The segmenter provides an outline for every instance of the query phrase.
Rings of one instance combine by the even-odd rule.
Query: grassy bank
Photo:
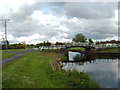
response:
[[[85,50],[85,48],[70,48],[67,50]]]
[[[27,49],[8,49],[7,52],[19,51],[25,50]],[[0,51],[5,52],[7,51],[5,50],[0,50]]]
[[[92,80],[85,74],[81,72],[82,73],[78,73],[78,72],[74,70],[75,71],[63,71],[59,70],[54,67],[55,57],[56,59],[57,54],[52,52],[33,52],[25,55],[15,61],[11,62],[7,64],[3,67],[3,71],[2,75],[3,77],[2,82],[3,88],[97,88],[100,86],[97,84]]]
[[[108,48],[102,49],[99,51],[104,52],[120,52],[120,48],[114,47],[116,48]]]
[[[2,56],[2,60],[10,57],[16,55],[13,53],[3,53]]]
[[[5,59],[15,55],[14,53],[6,53],[6,50],[0,50],[1,53],[2,51],[2,59]],[[7,52],[9,52],[20,51],[27,50],[25,49],[8,49]]]

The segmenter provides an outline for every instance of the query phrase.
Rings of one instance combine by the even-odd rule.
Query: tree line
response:
[[[21,43],[15,44],[9,44],[9,41],[7,40],[8,49],[18,49],[31,48],[38,48],[42,46],[46,47],[44,46],[48,47],[52,46],[52,43],[48,41],[43,41],[42,43],[32,44],[19,44]],[[90,38],[86,38],[86,36],[82,33],[78,33],[80,34],[76,34],[72,39],[73,42],[82,42],[86,43],[84,42],[89,43],[89,45],[93,44],[94,43],[92,39]],[[55,46],[64,45],[64,44],[65,43],[57,42],[53,44],[57,45]],[[5,43],[7,42],[3,41],[2,44],[3,42],[2,49],[5,49]],[[100,44],[102,42],[96,42],[96,44]],[[112,40],[110,41],[114,41],[116,40]]]

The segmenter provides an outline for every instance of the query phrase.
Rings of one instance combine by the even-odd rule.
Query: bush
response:
[[[10,45],[9,44],[8,49],[25,49],[25,45],[19,44],[12,44],[14,45]],[[2,45],[2,48],[3,50],[7,48],[6,47],[5,45]]]

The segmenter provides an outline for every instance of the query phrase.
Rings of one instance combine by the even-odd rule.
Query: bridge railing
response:
[[[78,43],[70,43],[64,44],[68,47],[75,46],[79,46],[90,47],[94,47],[96,45],[87,43],[76,42]]]

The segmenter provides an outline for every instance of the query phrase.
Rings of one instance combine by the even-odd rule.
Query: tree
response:
[[[44,47],[46,46],[45,40],[43,43],[43,49],[44,51]]]
[[[77,34],[72,40],[72,41],[77,42],[86,42],[87,38],[81,33]]]
[[[38,47],[43,46],[43,43],[37,43],[35,46],[36,48],[40,48]]]
[[[46,42],[44,41],[42,45],[43,46],[43,50],[46,48],[44,47],[48,47],[48,50],[49,48],[51,45],[52,44],[48,41]]]
[[[8,46],[9,45],[9,41],[8,40],[4,40],[3,42],[2,40],[2,45],[6,45],[6,41]]]
[[[31,47],[29,48],[32,48],[36,46],[33,44],[28,45]]]
[[[48,50],[51,45],[51,43],[47,41],[46,44],[46,45],[48,48]]]
[[[54,43],[56,44],[57,50],[58,48],[59,42]]]
[[[92,39],[89,39],[89,45],[90,45],[94,43]]]
[[[117,40],[110,40],[114,42]]]
[[[56,46],[58,50],[58,46],[62,46],[62,43],[60,42],[56,42]]]
[[[98,41],[96,41],[96,45],[99,45],[101,43]]]

